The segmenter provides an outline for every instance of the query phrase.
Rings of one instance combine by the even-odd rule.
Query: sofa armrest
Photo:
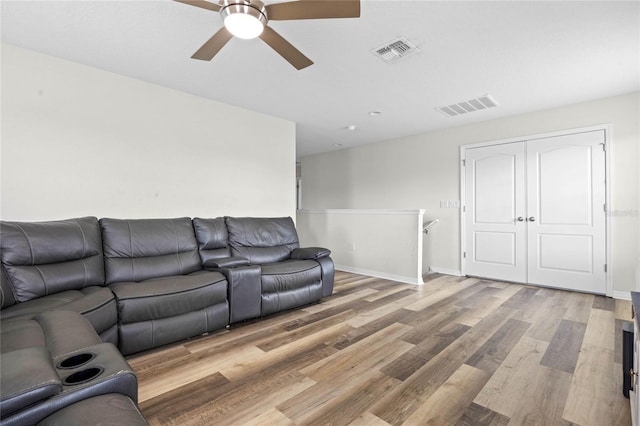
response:
[[[228,284],[228,291],[227,295],[229,306],[229,317],[230,323],[234,323],[245,320],[260,317],[261,313],[261,297],[262,293],[261,282],[261,267],[258,265],[245,265],[241,266],[228,268],[220,268],[216,270],[221,273],[226,277]]]
[[[291,253],[290,258],[298,260],[314,260],[325,257],[329,256],[332,252],[328,249],[320,247],[308,247],[306,248],[302,248],[294,249]]]
[[[61,381],[54,368],[50,353],[43,347],[32,347],[2,354],[1,359],[0,379],[1,389],[0,410],[3,419],[13,413],[60,393],[63,389]]]
[[[205,270],[206,269],[232,268],[236,267],[249,265],[249,261],[246,257],[230,257],[214,259],[210,259],[204,262],[203,266]]]

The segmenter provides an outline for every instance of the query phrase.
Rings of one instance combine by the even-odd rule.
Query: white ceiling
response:
[[[218,13],[167,0],[121,1],[1,1],[2,41],[11,44],[296,122],[297,124],[297,157],[461,125],[640,90],[640,1],[398,1],[363,0],[359,19],[273,21],[268,24],[315,62],[311,67],[298,71],[260,40],[231,40],[210,63],[189,58],[222,24]],[[417,46],[422,52],[390,65],[371,54],[371,50],[401,35]],[[433,108],[466,100],[490,93],[501,106],[452,118],[445,116]],[[352,124],[358,127],[354,132],[344,129]],[[369,111],[380,111],[382,115],[371,117]]]

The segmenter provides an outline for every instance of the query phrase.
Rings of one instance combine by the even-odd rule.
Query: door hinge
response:
[[[462,206],[462,212],[465,213],[466,213],[466,206]]]
[[[608,271],[607,264],[605,264],[604,267],[604,271],[607,272]]]
[[[602,148],[605,153],[606,151],[606,143],[601,143]]]
[[[466,161],[464,158],[462,161],[462,165],[463,167],[466,166]]]
[[[606,214],[607,211],[607,206],[606,202],[603,206],[603,209]]]
[[[463,258],[466,258],[466,252],[463,252]]]

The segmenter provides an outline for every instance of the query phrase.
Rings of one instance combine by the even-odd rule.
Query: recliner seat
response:
[[[105,286],[105,280],[101,233],[97,218],[85,217],[58,221],[38,222],[0,222],[0,257],[1,261],[0,288],[1,304],[0,319],[28,319],[48,310],[61,309],[75,311],[84,315],[104,341],[117,344],[117,310],[114,294]]]
[[[119,317],[118,327],[121,352],[125,355],[157,347],[162,345],[223,328],[228,324],[229,312],[227,297],[227,281],[222,273],[202,270],[191,218],[127,220],[104,218],[100,220],[103,236],[106,282],[117,298]]]
[[[247,258],[250,264],[261,265],[261,315],[263,316],[284,310],[317,302],[324,296],[325,288],[331,293],[333,287],[334,275],[333,263],[329,257],[330,251],[323,248],[300,248],[298,236],[292,218],[288,217],[274,218],[239,218],[225,217],[232,256]]]

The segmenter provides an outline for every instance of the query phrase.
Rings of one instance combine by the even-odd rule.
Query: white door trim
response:
[[[522,136],[504,139],[487,141],[479,143],[460,145],[460,195],[461,203],[460,226],[460,270],[463,276],[466,275],[465,266],[466,240],[466,228],[465,224],[466,202],[465,173],[466,149],[495,145],[515,143],[530,140],[601,130],[605,135],[605,182],[606,204],[607,206],[605,230],[606,236],[606,262],[607,266],[606,277],[606,295],[610,297],[614,296],[613,285],[613,277],[612,266],[613,262],[611,245],[611,219],[609,214],[609,210],[611,205],[611,191],[610,191],[612,147],[612,128],[611,124],[601,124],[597,125]]]

